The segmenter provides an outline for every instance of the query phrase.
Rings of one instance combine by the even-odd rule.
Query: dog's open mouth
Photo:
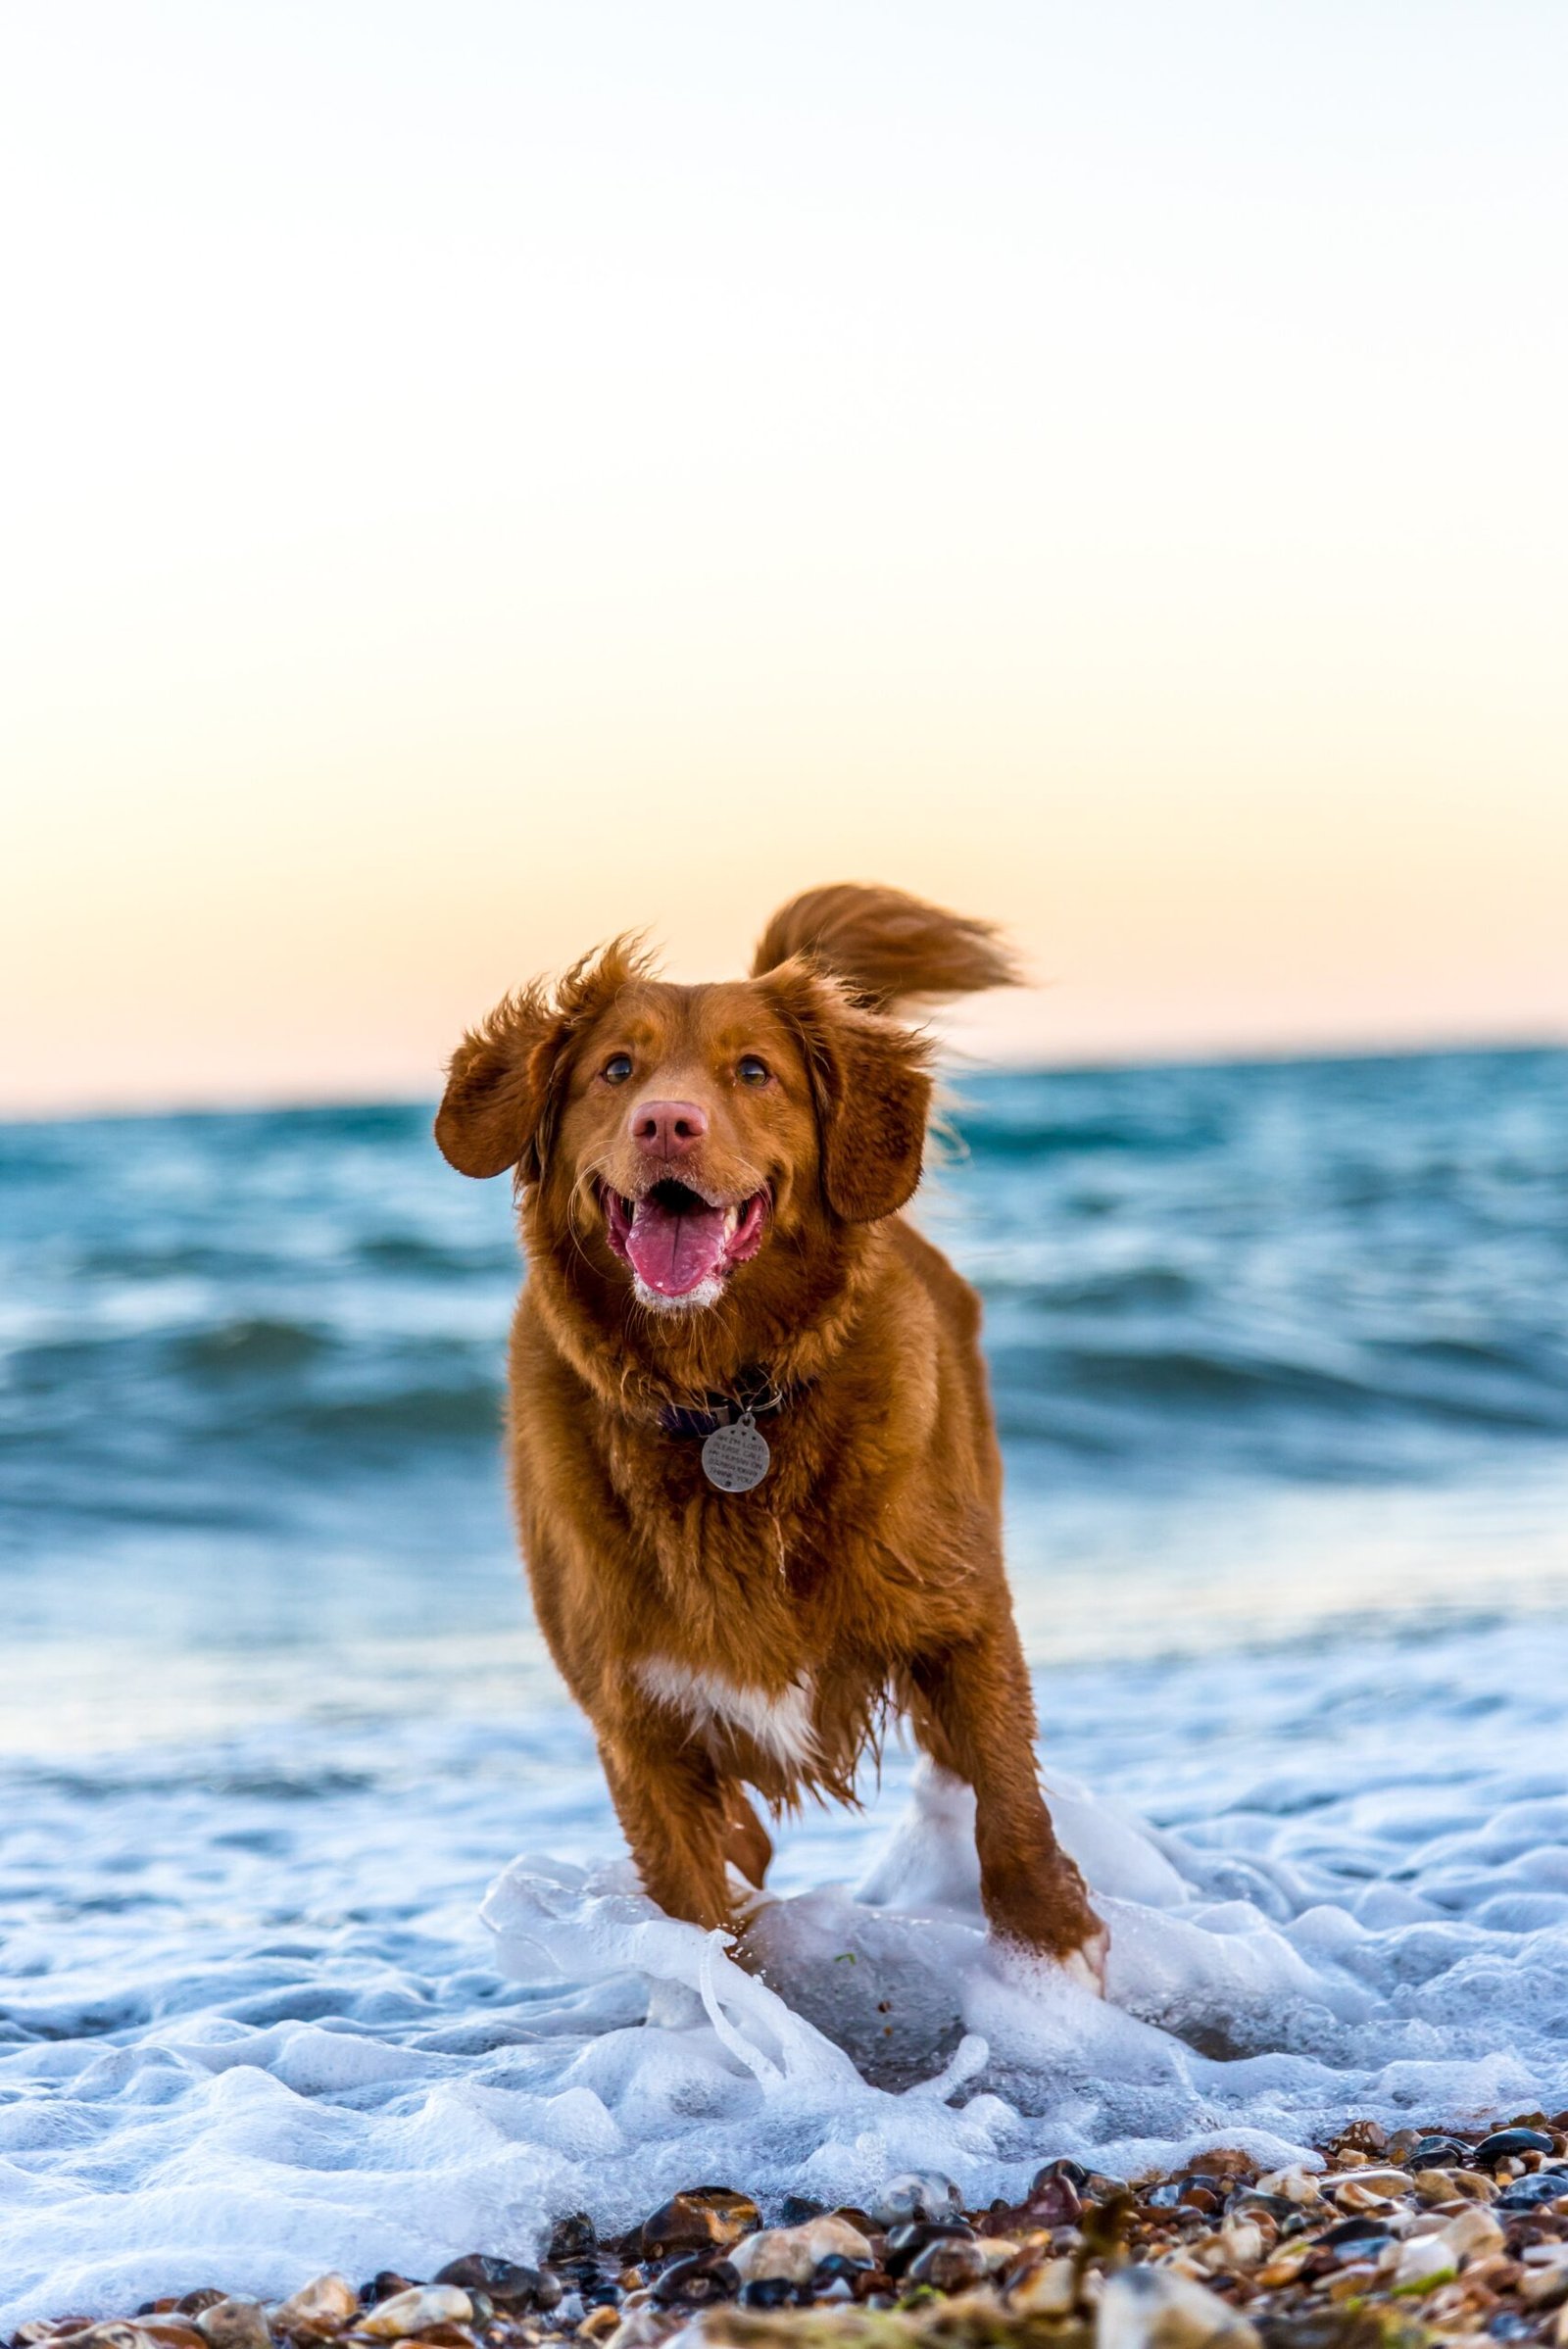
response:
[[[712,1201],[680,1180],[665,1179],[635,1200],[607,1188],[604,1197],[609,1243],[650,1292],[662,1298],[684,1298],[722,1279],[732,1266],[755,1254],[761,1241],[769,1199],[765,1188],[737,1202]]]

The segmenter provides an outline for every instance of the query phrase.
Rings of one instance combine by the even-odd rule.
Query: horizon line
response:
[[[1568,1029],[1555,1028],[1538,1033],[1465,1037],[1418,1043],[1394,1039],[1365,1045],[1347,1042],[1260,1049],[1223,1049],[1030,1057],[1004,1056],[949,1048],[942,1052],[938,1073],[945,1078],[1130,1074],[1167,1069],[1208,1070],[1372,1063],[1383,1061],[1528,1055],[1568,1052]],[[0,1108],[0,1131],[46,1126],[144,1122],[179,1119],[283,1116],[334,1110],[433,1108],[441,1097],[438,1085],[429,1090],[283,1092],[152,1101]]]

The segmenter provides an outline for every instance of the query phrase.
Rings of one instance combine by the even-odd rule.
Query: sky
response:
[[[681,978],[736,972],[772,905],[821,879],[886,879],[1006,923],[1040,984],[957,1023],[970,1050],[1038,1062],[1568,1036],[1568,311],[1567,14],[1557,0],[48,0],[0,24],[0,267],[8,356],[0,386],[0,1113],[430,1092],[460,1030],[508,987],[626,927],[648,927]]]

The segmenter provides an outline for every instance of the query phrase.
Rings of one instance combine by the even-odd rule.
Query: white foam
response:
[[[1131,2173],[1223,2138],[1282,2163],[1350,2115],[1448,2123],[1568,2103],[1568,1793],[1542,1688],[1562,1685],[1568,1631],[1543,1623],[1503,1632],[1062,1678],[1043,1693],[1073,1749],[1164,1819],[1051,1769],[1054,1813],[1112,1930],[1106,1999],[988,1945],[979,1917],[969,1797],[954,1781],[890,1760],[904,1818],[863,1828],[835,1810],[784,1849],[780,1892],[758,1911],[748,1971],[712,1936],[660,1915],[638,1890],[618,1846],[585,1728],[555,1708],[508,1729],[410,1695],[372,1718],[15,1777],[1,1792],[16,1823],[0,1875],[9,2043],[0,2041],[0,2323],[73,2309],[105,2314],[206,2282],[273,2295],[326,2266],[426,2275],[463,2250],[532,2254],[551,2216],[581,2205],[619,2227],[680,2185],[707,2181],[861,2201],[895,2169],[942,2170],[973,2200],[1017,2191],[1055,2153]],[[520,1826],[558,1858],[504,1862]]]

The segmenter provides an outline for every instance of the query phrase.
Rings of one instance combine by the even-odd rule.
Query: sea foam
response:
[[[511,1733],[475,1718],[301,1726],[281,1766],[275,1726],[199,1754],[139,1754],[13,1781],[27,1802],[6,1876],[9,2043],[0,2054],[0,2323],[74,2309],[102,2314],[204,2283],[273,2296],[324,2267],[425,2275],[464,2250],[535,2255],[551,2217],[578,2207],[620,2228],[683,2184],[732,2182],[770,2202],[788,2191],[862,2201],[899,2169],[942,2170],[974,2201],[1016,2192],[1054,2154],[1130,2175],[1221,2141],[1284,2162],[1351,2115],[1451,2124],[1568,2102],[1568,1796],[1531,1735],[1524,1680],[1562,1665],[1560,1625],[1436,1639],[1421,1667],[1443,1763],[1410,1753],[1411,1721],[1349,1745],[1335,1728],[1383,1685],[1396,1648],[1164,1666],[1160,1743],[1194,1769],[1222,1688],[1274,1716],[1277,1742],[1247,1737],[1254,1774],[1227,1788],[1220,1751],[1158,1805],[1163,1822],[1052,1769],[1052,1807],[1112,1931],[1107,1999],[990,1944],[980,1917],[969,1797],[955,1783],[890,1755],[894,1815],[864,1827],[837,1812],[808,1830],[735,1957],[716,1936],[662,1916],[638,1889],[614,1834],[584,1729],[554,1707]],[[1048,1690],[1073,1738],[1133,1779],[1149,1685],[1110,1671]],[[521,1815],[558,1855],[500,1862]],[[1313,1719],[1292,1720],[1291,1691],[1311,1687]],[[859,1865],[856,1884],[828,1883],[834,1856]]]

